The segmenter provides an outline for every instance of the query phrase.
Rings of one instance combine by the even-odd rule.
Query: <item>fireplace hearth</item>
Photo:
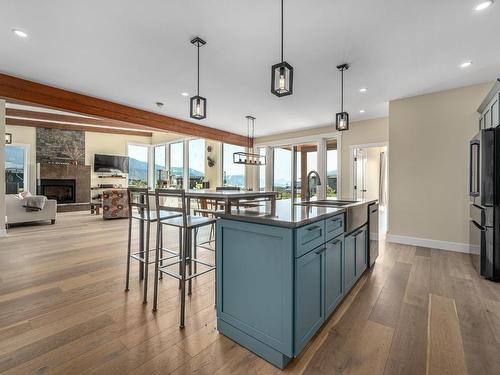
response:
[[[49,199],[53,199],[57,200],[57,203],[60,204],[75,203],[75,179],[41,179],[40,184],[40,189],[41,195],[45,196]]]

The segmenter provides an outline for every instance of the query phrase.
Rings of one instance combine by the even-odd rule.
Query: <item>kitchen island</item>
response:
[[[217,321],[218,331],[280,368],[284,368],[292,358],[300,354],[309,341],[331,314],[367,268],[367,229],[366,220],[361,222],[359,226],[346,233],[346,209],[327,206],[297,205],[288,200],[276,201],[274,214],[267,206],[237,210],[222,214],[217,222]]]

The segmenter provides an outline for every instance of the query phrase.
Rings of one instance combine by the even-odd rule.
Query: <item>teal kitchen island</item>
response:
[[[268,214],[268,207],[234,210],[230,213],[221,214],[217,222],[216,276],[217,280],[217,325],[219,332],[280,368],[284,368],[292,358],[298,356],[309,341],[331,314],[367,268],[367,228],[366,221],[346,234],[346,209],[340,208],[294,205],[290,200],[276,201],[276,211],[274,215]]]

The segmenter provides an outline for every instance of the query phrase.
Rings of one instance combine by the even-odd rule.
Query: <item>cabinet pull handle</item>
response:
[[[325,246],[324,248],[316,250],[315,253],[316,254],[320,254],[327,249],[326,248]]]
[[[334,246],[335,246],[343,241],[339,240],[337,240],[331,244]]]
[[[319,226],[313,226],[309,228],[307,228],[307,231],[313,231],[317,229],[321,229],[321,227]]]

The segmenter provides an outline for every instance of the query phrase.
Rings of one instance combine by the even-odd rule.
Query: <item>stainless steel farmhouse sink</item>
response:
[[[318,200],[316,201],[310,201],[298,202],[294,203],[295,205],[310,206],[333,207],[341,207],[346,209],[346,232],[348,233],[354,230],[367,223],[368,219],[368,203],[361,202],[348,200]]]

